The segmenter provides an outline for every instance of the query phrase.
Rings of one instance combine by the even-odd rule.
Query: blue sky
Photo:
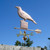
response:
[[[22,42],[25,42],[22,40],[22,36],[18,37],[16,36],[17,32],[18,34],[20,30],[15,30],[14,27],[20,27],[20,20],[23,20],[18,16],[17,12],[17,8],[16,10],[15,6],[21,6],[24,11],[25,11],[32,16],[32,17],[37,23],[37,25],[36,25],[32,22],[28,20],[26,20],[29,24],[28,28],[31,29],[35,30],[36,29],[41,29],[42,31],[42,33],[40,34],[36,34],[34,31],[34,36],[30,36],[30,39],[33,40],[34,44],[33,42],[32,47],[34,46],[34,47],[38,46],[45,47],[43,46],[48,46],[48,41],[49,43],[48,37],[50,37],[50,0],[0,0],[0,44],[13,45],[15,44],[16,40],[18,40]],[[27,33],[31,33],[31,31],[26,31]],[[21,30],[22,32],[25,30]]]

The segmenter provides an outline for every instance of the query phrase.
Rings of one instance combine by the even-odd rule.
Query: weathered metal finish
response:
[[[41,33],[41,30],[40,29],[36,29],[35,32],[37,33]]]
[[[23,29],[28,29],[28,22],[26,22],[23,20],[21,20],[20,23],[20,28]]]
[[[33,32],[32,32],[28,34],[26,34],[25,30],[23,34],[20,30],[20,33],[15,35],[17,35],[17,37],[22,36],[28,36],[29,38],[29,35],[33,36]]]
[[[35,21],[29,14],[22,10],[23,9],[19,6],[16,6],[16,9],[17,7],[19,17],[23,18],[25,20],[29,20],[36,24],[37,24]]]
[[[39,29],[34,30],[30,29],[24,29],[22,30],[34,31],[37,33],[41,33],[41,30]],[[13,29],[22,29],[20,28],[16,28],[16,27]]]

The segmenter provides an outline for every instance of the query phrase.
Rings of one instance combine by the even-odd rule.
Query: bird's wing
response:
[[[19,10],[21,11],[18,11],[18,13],[21,18],[28,19],[32,19],[30,15],[24,11],[23,10]]]
[[[30,15],[24,11],[22,11],[23,15],[26,15],[24,16],[28,18],[26,19],[32,19]]]

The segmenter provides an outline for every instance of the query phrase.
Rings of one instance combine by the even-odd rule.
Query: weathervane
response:
[[[25,30],[23,34],[20,30],[20,33],[16,35],[18,36],[16,37],[23,36],[23,38],[24,42],[27,38],[28,37],[29,39],[29,35],[33,36],[33,32],[29,33],[31,34],[26,34],[26,32]],[[27,37],[26,38],[26,36],[27,36]]]
[[[29,20],[36,24],[37,24],[33,18],[28,14],[24,11],[22,9],[20,6],[16,6],[16,7],[18,11],[17,11],[19,16],[25,20],[21,20],[20,23],[20,28],[13,27],[15,28],[13,29],[21,29],[31,31],[35,31],[37,33],[41,33],[41,30],[37,29],[36,30],[28,29],[28,22],[24,21],[27,20]]]

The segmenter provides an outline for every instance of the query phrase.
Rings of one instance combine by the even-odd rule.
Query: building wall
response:
[[[16,46],[4,45],[0,45],[0,50],[41,50],[41,48],[39,47],[26,47]],[[44,48],[44,50],[45,50],[45,49]]]

